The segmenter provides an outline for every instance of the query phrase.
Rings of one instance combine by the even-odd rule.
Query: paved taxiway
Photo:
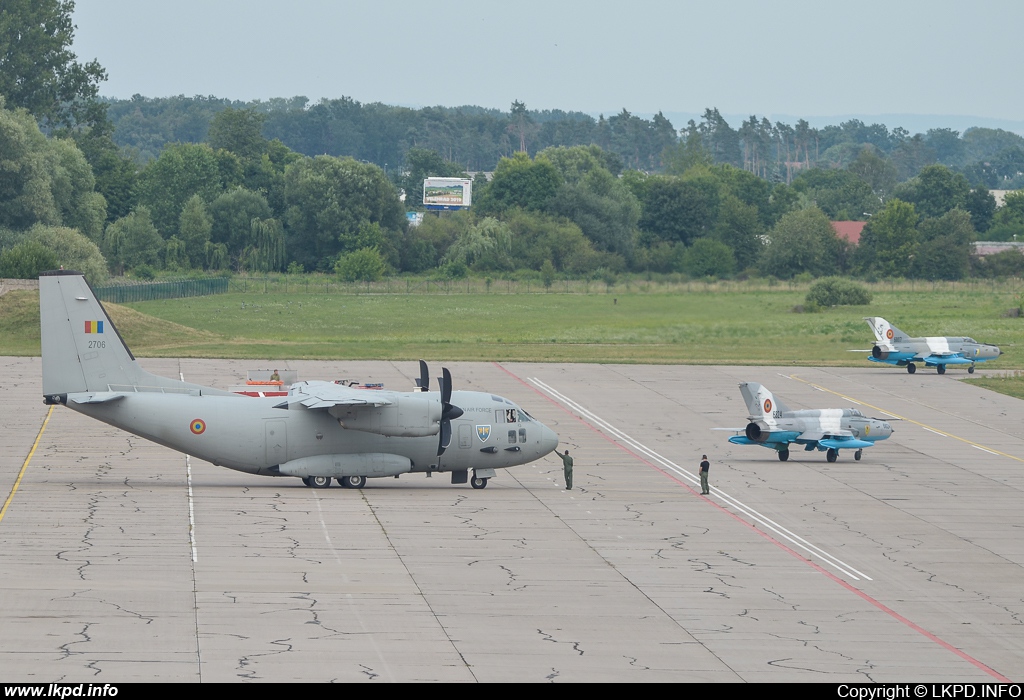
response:
[[[1021,402],[924,371],[912,376],[889,368],[848,369],[488,364],[453,363],[455,386],[505,394],[557,431],[576,459],[574,491],[564,491],[557,457],[499,473],[482,492],[450,484],[445,476],[373,480],[365,490],[307,489],[297,480],[247,476],[184,457],[56,406],[0,524],[0,677],[10,681],[431,681],[987,681],[1020,678],[1024,669],[1024,443]],[[903,416],[892,438],[867,450],[859,463],[846,451],[831,465],[822,453],[797,452],[784,464],[765,448],[732,446],[714,427],[742,427],[745,415],[737,383],[762,382],[793,408],[861,405],[864,414]],[[0,498],[10,493],[48,413],[41,402],[39,358],[0,358],[5,383]],[[302,378],[357,378],[410,388],[416,363],[294,363]],[[151,372],[224,387],[263,362],[142,360]],[[712,497],[701,498],[694,487],[696,466],[705,451],[711,458]]]

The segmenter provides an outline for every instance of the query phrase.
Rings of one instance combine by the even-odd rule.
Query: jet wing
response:
[[[359,406],[376,407],[390,405],[394,403],[385,393],[378,390],[356,389],[331,382],[307,382],[294,383],[290,389],[288,398],[275,406],[281,409],[294,404],[300,404],[310,409],[329,409],[335,406]]]
[[[933,353],[922,360],[929,366],[946,365],[966,365],[973,364],[974,361],[966,358],[960,353]]]

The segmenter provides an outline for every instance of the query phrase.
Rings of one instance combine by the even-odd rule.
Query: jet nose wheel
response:
[[[328,488],[331,483],[331,478],[323,476],[312,476],[308,478],[307,485],[313,488]]]
[[[486,487],[489,479],[473,476],[470,481],[471,485],[474,489],[482,489]]]
[[[975,371],[975,365],[972,364],[967,370],[969,374],[973,374]]]
[[[860,461],[862,457],[862,449],[858,449],[854,454],[854,458],[856,461]]]
[[[834,449],[829,448],[826,453],[827,462],[832,463],[836,462],[838,457],[838,451]]]

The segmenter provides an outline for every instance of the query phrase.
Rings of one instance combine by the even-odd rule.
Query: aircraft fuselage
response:
[[[311,410],[299,405],[278,409],[281,399],[251,397],[138,391],[104,403],[76,403],[74,394],[63,401],[74,410],[154,442],[224,467],[253,474],[307,476],[289,469],[283,465],[320,456],[358,456],[360,460],[341,460],[342,466],[326,465],[331,477],[344,475],[387,476],[405,472],[448,471],[511,467],[538,459],[555,448],[558,438],[549,428],[531,418],[509,400],[478,392],[456,391],[451,396],[463,409],[463,416],[452,421],[452,443],[442,456],[437,457],[438,436],[391,437],[371,432],[343,428],[327,411]],[[390,461],[371,456],[396,456]]]

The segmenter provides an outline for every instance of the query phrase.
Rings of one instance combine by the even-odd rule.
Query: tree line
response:
[[[3,15],[6,30],[21,17],[24,27],[14,34],[1,33],[0,106],[0,275],[20,276],[60,264],[82,268],[95,280],[112,273],[150,276],[158,271],[322,271],[357,280],[404,272],[456,277],[470,273],[507,274],[523,269],[541,275],[606,276],[628,271],[684,273],[693,277],[831,275],[957,279],[969,275],[1020,275],[1020,254],[971,258],[974,240],[1013,240],[1024,233],[1024,195],[1011,194],[997,211],[990,187],[1010,188],[1024,182],[1024,138],[995,129],[934,129],[922,135],[853,120],[816,130],[802,119],[793,126],[752,117],[735,129],[713,108],[678,131],[661,113],[648,120],[624,111],[607,119],[572,112],[532,111],[516,100],[507,112],[473,107],[412,109],[342,100],[281,99],[244,104],[213,98],[99,100],[98,85],[105,75],[96,63],[81,65],[69,50],[71,1],[42,0]],[[475,171],[474,207],[470,212],[427,214],[420,226],[409,226],[404,212],[420,209],[423,177],[462,176]],[[868,220],[859,247],[836,236],[829,219]],[[39,25],[51,29],[29,42]]]

